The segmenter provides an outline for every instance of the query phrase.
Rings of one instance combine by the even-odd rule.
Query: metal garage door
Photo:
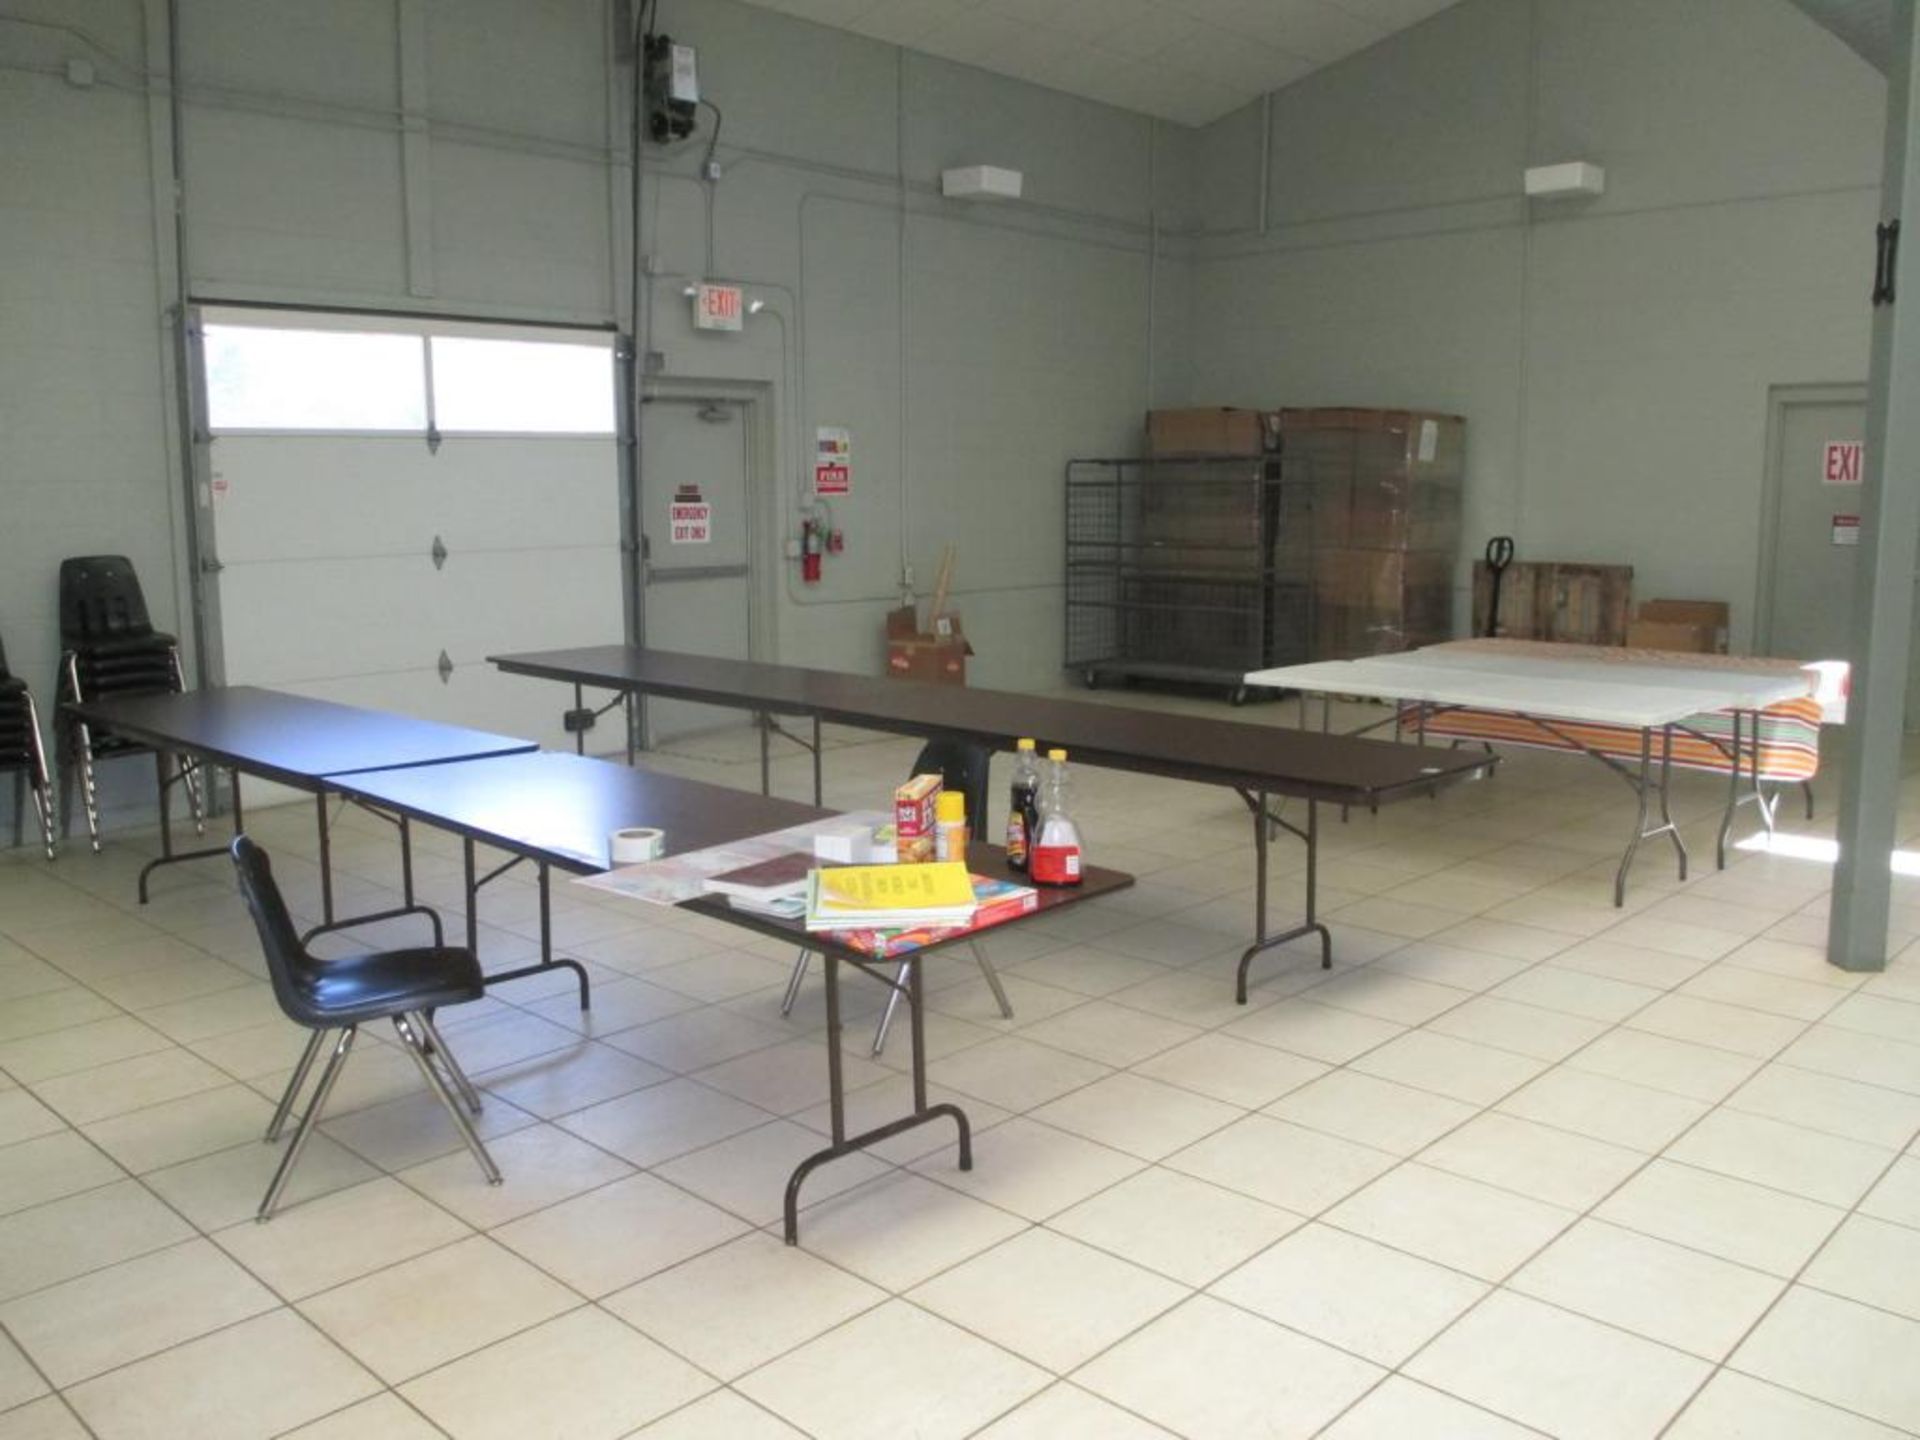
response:
[[[216,583],[217,638],[223,678],[478,726],[565,746],[552,694],[484,664],[487,653],[613,641],[623,633],[612,347],[606,335],[397,324],[208,311],[200,328],[211,440],[206,471]]]

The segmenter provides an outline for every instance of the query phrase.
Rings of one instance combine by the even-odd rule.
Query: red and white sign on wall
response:
[[[850,430],[844,427],[819,426],[816,432],[816,454],[814,470],[814,492],[819,495],[850,495],[851,469],[851,445]]]
[[[705,501],[697,485],[681,485],[669,505],[669,541],[673,544],[711,544],[711,505]]]
[[[695,327],[699,329],[708,330],[741,331],[744,324],[743,292],[740,286],[704,283],[696,286],[693,298]]]
[[[1822,470],[1822,484],[1835,486],[1857,486],[1863,483],[1863,443],[1856,441],[1829,441],[1824,446]]]
[[[1832,544],[1836,546],[1851,547],[1858,546],[1860,542],[1860,516],[1851,514],[1833,514],[1832,519]]]

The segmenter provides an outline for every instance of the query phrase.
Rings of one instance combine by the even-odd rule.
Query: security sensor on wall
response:
[[[1578,161],[1527,168],[1524,173],[1524,187],[1527,197],[1537,199],[1601,195],[1605,188],[1605,172],[1603,167],[1587,162]]]
[[[1024,177],[1021,171],[988,165],[975,165],[948,169],[942,171],[942,192],[947,198],[977,200],[1018,200],[1022,194]]]

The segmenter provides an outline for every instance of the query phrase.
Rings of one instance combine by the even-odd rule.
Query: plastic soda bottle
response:
[[[1016,744],[1016,758],[1010,788],[1010,801],[1005,833],[1005,849],[1007,862],[1012,869],[1028,870],[1030,841],[1035,832],[1040,775],[1034,739],[1021,737]]]
[[[1039,816],[1031,851],[1030,873],[1035,882],[1060,886],[1076,885],[1082,882],[1081,835],[1071,813],[1066,751],[1062,748],[1048,751],[1048,762],[1039,795]]]

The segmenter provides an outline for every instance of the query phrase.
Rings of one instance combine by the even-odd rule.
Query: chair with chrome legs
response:
[[[443,1104],[490,1184],[500,1184],[501,1175],[460,1105],[462,1100],[475,1117],[482,1111],[479,1096],[442,1038],[432,1018],[435,1009],[483,998],[482,972],[473,953],[463,947],[433,947],[375,952],[331,959],[316,958],[303,945],[273,875],[267,854],[243,833],[230,846],[242,894],[259,933],[276,998],[286,1017],[313,1032],[265,1135],[269,1144],[277,1139],[325,1041],[332,1036],[331,1051],[257,1213],[259,1222],[270,1219],[338,1077],[361,1024],[389,1018],[430,1089]]]
[[[940,773],[946,789],[959,791],[966,796],[967,822],[978,838],[986,811],[992,750],[985,746],[955,739],[943,738],[927,741],[909,774]],[[886,1038],[915,959],[902,959],[894,987],[876,1028],[871,1051],[876,1057],[883,1052]],[[997,973],[983,950],[974,942],[967,943],[1005,1018],[1011,1019],[1014,1013]],[[797,954],[782,1004],[782,1015],[790,1013],[798,997],[812,952],[803,949]]]
[[[57,706],[154,693],[179,693],[186,687],[176,638],[153,628],[136,573],[126,556],[76,556],[62,561],[59,573],[59,609],[62,652],[57,680]],[[98,760],[147,752],[149,746],[96,729],[63,710],[55,721],[62,817],[70,817],[73,770],[79,769],[81,800],[93,851],[100,851],[100,821],[95,769]],[[185,789],[196,833],[205,832],[198,763],[181,756],[154,751],[163,809],[168,788],[178,782]]]
[[[24,793],[31,790],[39,822],[43,847],[47,860],[55,859],[55,808],[37,710],[26,682],[8,672],[4,649],[0,646],[0,773],[13,772],[14,845],[18,846],[23,841]]]

